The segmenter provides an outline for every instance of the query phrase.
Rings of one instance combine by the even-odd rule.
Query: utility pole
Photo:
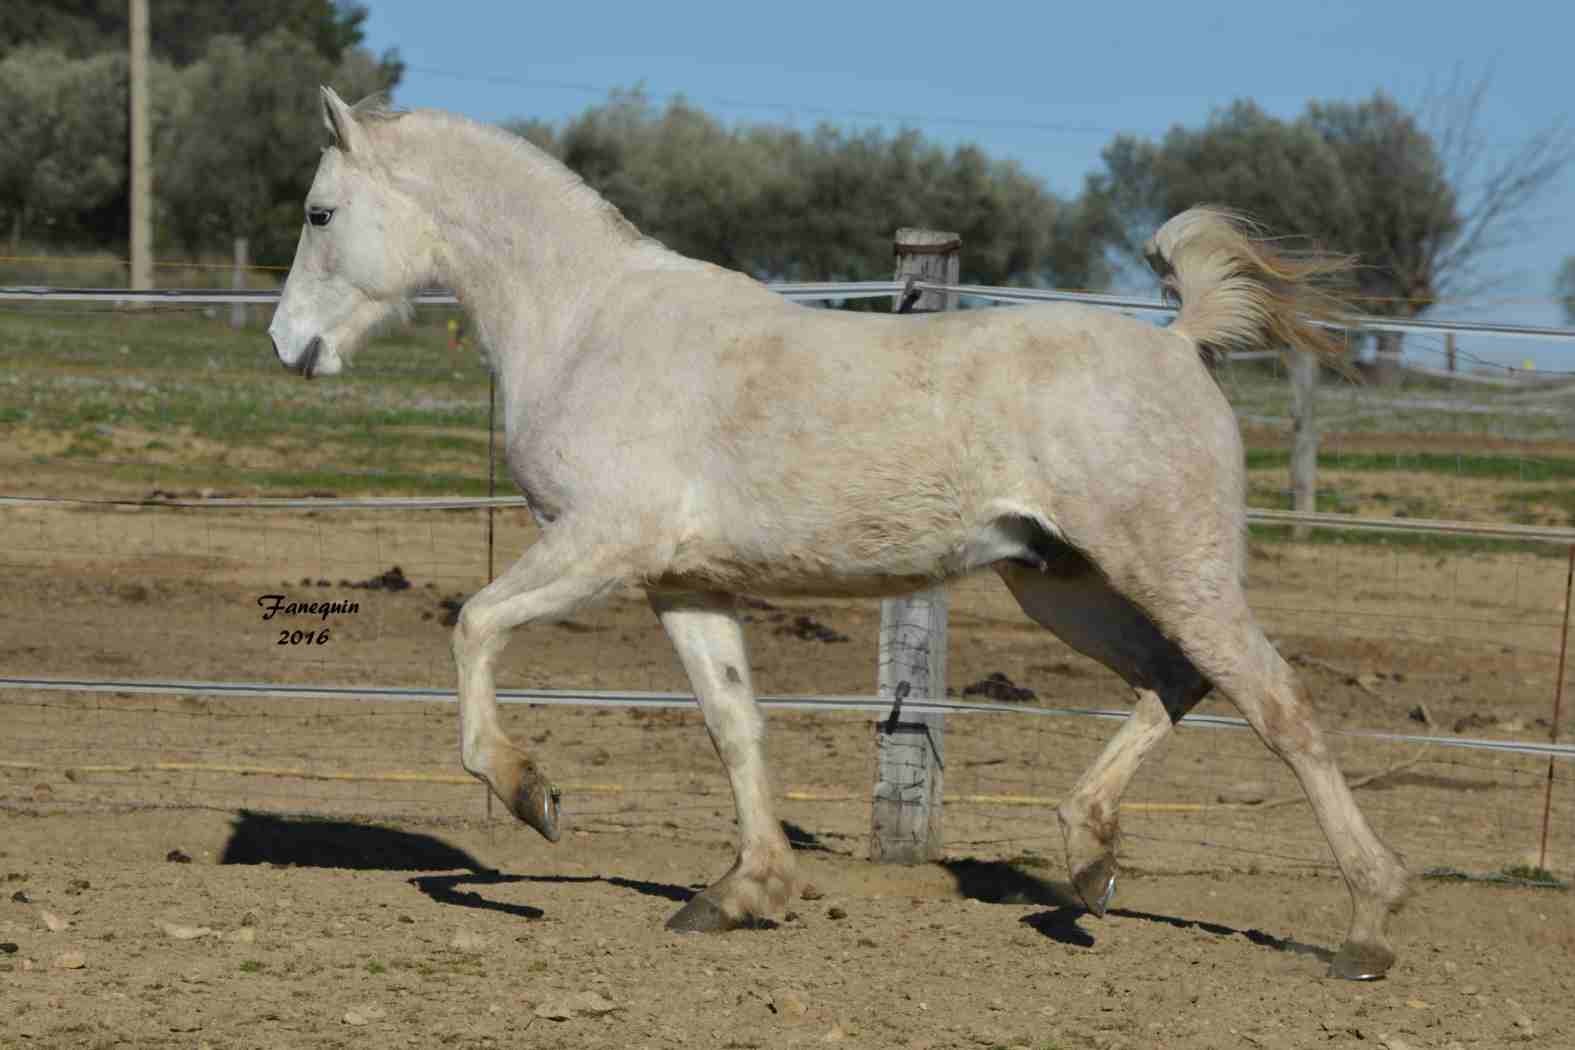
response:
[[[131,233],[131,258],[130,287],[153,288],[151,235],[152,163],[150,152],[149,100],[147,68],[150,36],[149,31],[148,0],[130,0],[130,109],[131,183],[130,187]]]

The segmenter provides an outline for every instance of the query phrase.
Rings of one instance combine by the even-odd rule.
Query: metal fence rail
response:
[[[794,301],[846,300],[897,296],[908,290],[941,292],[1007,303],[1067,302],[1141,313],[1174,314],[1178,308],[1175,304],[1148,298],[1084,292],[941,283],[921,280],[910,283],[895,281],[837,282],[772,282],[764,286]],[[86,302],[116,304],[219,305],[274,303],[282,293],[272,290],[197,290],[123,289],[17,286],[0,288],[0,302]],[[1575,328],[1500,324],[1487,322],[1402,320],[1355,314],[1337,327],[1353,331],[1379,331],[1413,334],[1471,334],[1575,342]],[[446,292],[428,292],[411,297],[415,305],[458,305],[458,299]]]

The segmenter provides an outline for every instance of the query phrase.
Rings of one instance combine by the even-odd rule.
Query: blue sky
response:
[[[1575,35],[1575,5],[1546,3],[1350,2],[1293,5],[1261,2],[1184,3],[928,5],[801,2],[783,5],[731,3],[492,3],[368,0],[367,44],[375,50],[397,47],[409,68],[395,100],[405,106],[449,109],[486,122],[526,116],[559,121],[603,99],[611,88],[642,83],[655,100],[679,93],[729,122],[768,122],[810,127],[823,119],[847,126],[915,127],[942,144],[977,143],[993,156],[1014,158],[1063,196],[1075,194],[1117,132],[1157,137],[1173,124],[1199,125],[1214,108],[1248,96],[1273,114],[1292,118],[1312,99],[1362,99],[1381,88],[1406,103],[1446,89],[1458,68],[1469,79],[1492,77],[1482,125],[1491,146],[1507,150],[1556,121],[1575,122],[1569,50]],[[1575,253],[1575,169],[1571,169],[1534,212],[1532,234],[1495,256],[1493,268],[1507,280],[1490,298],[1436,315],[1529,324],[1559,324],[1550,283],[1561,258]],[[1531,358],[1542,368],[1575,368],[1575,344],[1481,340],[1461,347],[1512,364]],[[1418,362],[1431,356],[1419,341]]]

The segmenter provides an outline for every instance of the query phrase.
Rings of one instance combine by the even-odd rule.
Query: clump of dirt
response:
[[[340,586],[353,589],[379,590],[393,592],[405,591],[411,588],[412,584],[397,565],[383,573],[363,581],[354,582],[346,580],[340,580]]]
[[[1468,715],[1457,719],[1452,726],[1454,732],[1458,734],[1469,730],[1495,727],[1499,721],[1496,716],[1484,715],[1478,712],[1473,712]]]
[[[965,687],[962,696],[967,697],[980,697],[1003,702],[1031,702],[1037,699],[1037,694],[1032,688],[1014,684],[1005,673],[997,671],[990,674],[985,678]]]
[[[841,643],[849,641],[849,636],[825,625],[806,615],[798,615],[791,623],[778,627],[774,633],[789,636],[805,641],[817,641],[828,644]]]

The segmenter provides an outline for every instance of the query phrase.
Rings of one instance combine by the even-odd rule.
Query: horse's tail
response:
[[[1341,302],[1318,285],[1346,274],[1354,265],[1352,258],[1315,252],[1290,252],[1272,245],[1251,222],[1238,214],[1202,205],[1183,212],[1166,221],[1145,246],[1145,259],[1160,279],[1167,296],[1180,300],[1179,316],[1173,326],[1202,348],[1213,352],[1260,349],[1267,343],[1336,357],[1346,348],[1341,333],[1318,323],[1336,320],[1345,311]]]

